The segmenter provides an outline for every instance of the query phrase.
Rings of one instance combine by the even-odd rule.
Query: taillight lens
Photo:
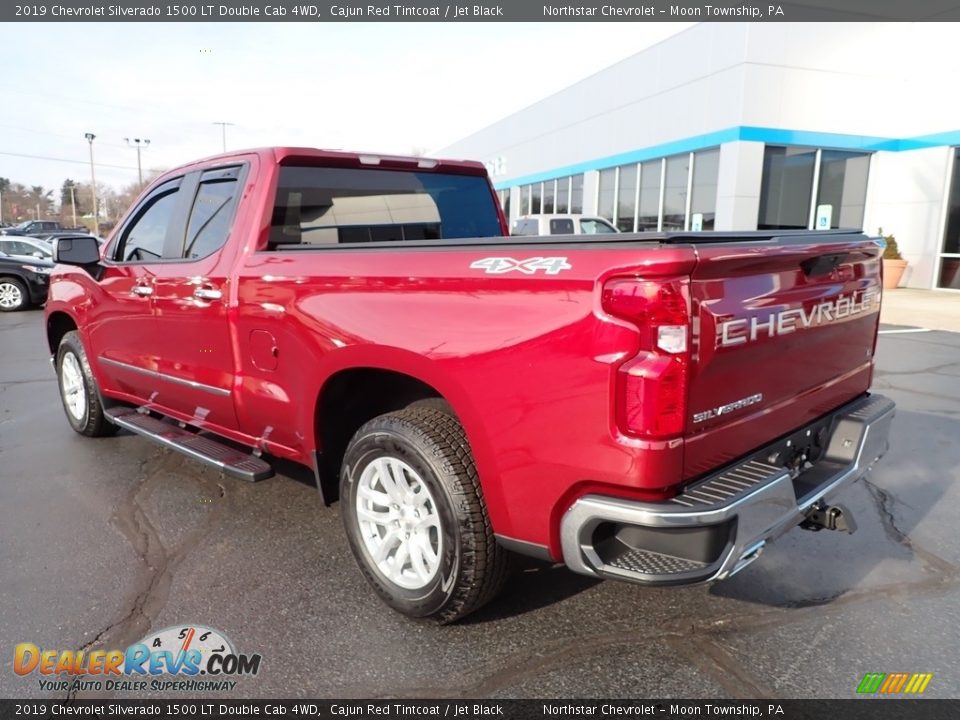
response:
[[[640,349],[637,355],[623,363],[618,369],[616,384],[616,420],[621,431],[629,435],[651,439],[660,439],[681,434],[685,424],[689,355],[688,350],[690,326],[688,284],[686,278],[647,280],[616,278],[606,283],[603,289],[602,306],[609,314],[634,324],[641,333]]]

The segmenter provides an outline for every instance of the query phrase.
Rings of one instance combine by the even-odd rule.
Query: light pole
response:
[[[223,152],[226,152],[226,127],[235,125],[234,123],[226,122],[214,122],[213,125],[220,125],[222,129],[222,148]]]
[[[135,147],[137,152],[138,184],[142,189],[143,183],[142,177],[141,156],[141,146],[146,147],[150,145],[150,140],[148,139],[133,138],[132,143],[130,138],[124,138],[129,147]]]
[[[75,228],[77,227],[76,208],[75,194],[73,185],[69,186],[70,192],[72,210],[73,226]]]
[[[89,144],[91,177],[91,192],[93,208],[94,230],[94,235],[99,235],[99,216],[97,202],[94,159],[93,150],[93,142],[96,136],[92,133],[87,132],[85,137]]]

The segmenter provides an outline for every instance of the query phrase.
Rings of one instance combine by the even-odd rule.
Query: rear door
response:
[[[192,418],[195,425],[237,429],[233,387],[235,375],[234,358],[228,314],[230,292],[229,279],[233,255],[224,250],[234,219],[245,168],[235,164],[188,175],[182,190],[187,198],[186,222],[167,251],[171,260],[156,268],[153,299],[156,322],[157,370],[173,390],[164,405]]]
[[[694,341],[689,382],[685,475],[690,478],[724,464],[809,422],[866,391],[870,384],[881,293],[880,247],[862,234],[803,233],[754,241],[708,242],[697,245],[699,260],[692,277],[691,296]]]

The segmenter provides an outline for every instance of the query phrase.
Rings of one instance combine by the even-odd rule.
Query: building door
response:
[[[947,202],[947,210],[945,227],[940,256],[940,269],[936,284],[939,288],[960,290],[960,148],[955,148],[954,153],[952,174]]]

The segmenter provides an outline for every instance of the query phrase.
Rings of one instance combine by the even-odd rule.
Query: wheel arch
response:
[[[478,447],[485,442],[481,427],[473,420],[472,403],[456,382],[437,371],[436,364],[425,358],[419,357],[412,361],[404,351],[394,364],[388,361],[396,354],[388,351],[377,355],[377,361],[365,356],[366,362],[357,362],[341,366],[326,377],[317,394],[314,409],[314,436],[318,455],[317,462],[318,479],[325,502],[330,502],[338,497],[340,465],[349,440],[361,425],[376,416],[402,409],[417,401],[432,401],[459,420],[470,442],[479,470],[481,466]]]
[[[74,318],[69,313],[58,310],[48,314],[46,321],[46,328],[47,340],[51,355],[55,355],[62,339],[68,332],[79,330],[78,325]]]

